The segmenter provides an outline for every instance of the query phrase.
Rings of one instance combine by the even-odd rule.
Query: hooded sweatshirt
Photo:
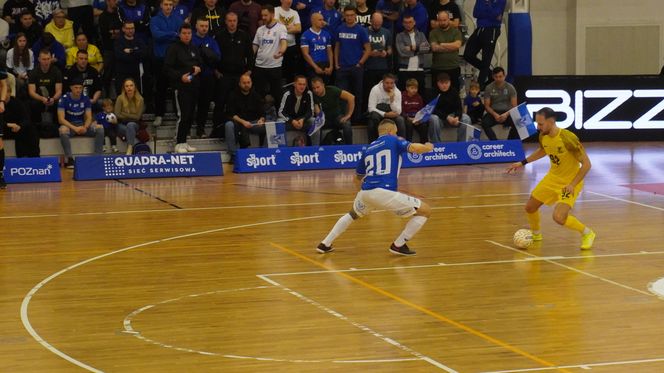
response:
[[[47,24],[44,30],[46,32],[50,32],[60,44],[62,44],[65,49],[67,49],[74,46],[74,42],[75,38],[73,26],[73,21],[69,20],[65,20],[65,24],[62,28],[58,28],[53,20]]]

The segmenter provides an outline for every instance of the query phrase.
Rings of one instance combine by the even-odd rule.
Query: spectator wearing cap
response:
[[[104,130],[102,125],[96,124],[93,125],[92,113],[90,99],[83,94],[83,83],[81,79],[76,79],[70,83],[70,91],[61,97],[58,103],[58,118],[60,138],[64,153],[67,160],[65,166],[67,168],[73,168],[74,164],[73,154],[71,148],[70,138],[74,136],[95,137],[94,148],[94,154],[102,154],[104,141]]]
[[[68,48],[73,47],[75,43],[73,21],[67,19],[66,16],[65,11],[61,9],[56,9],[53,13],[53,19],[45,27],[45,31],[51,33],[58,42],[63,45],[64,48]]]

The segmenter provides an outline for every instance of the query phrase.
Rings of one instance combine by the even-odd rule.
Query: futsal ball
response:
[[[528,229],[519,229],[514,233],[513,240],[515,246],[521,249],[525,249],[529,247],[533,242],[533,238],[532,231]]]
[[[106,119],[109,123],[114,124],[118,123],[117,122],[117,118],[115,114],[114,113],[110,113],[106,115]]]

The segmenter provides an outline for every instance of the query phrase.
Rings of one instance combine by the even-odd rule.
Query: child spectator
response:
[[[479,96],[480,90],[480,86],[478,82],[473,80],[470,84],[469,88],[469,92],[464,100],[464,112],[470,117],[473,124],[477,124],[481,123],[481,120],[484,113],[484,106],[481,97]]]
[[[424,107],[424,102],[421,96],[418,92],[419,84],[416,79],[408,79],[406,82],[406,94],[402,95],[402,116],[404,117],[406,125],[406,138],[408,141],[412,141],[414,128],[418,132],[421,144],[428,142],[428,123],[414,122],[414,118],[417,112]]]
[[[95,115],[95,122],[103,126],[105,135],[109,140],[112,152],[117,154],[118,150],[116,144],[117,146],[117,116],[113,113],[114,107],[113,101],[107,98],[102,100],[102,107],[103,111],[100,112]],[[104,144],[104,152],[107,153],[110,149]]]

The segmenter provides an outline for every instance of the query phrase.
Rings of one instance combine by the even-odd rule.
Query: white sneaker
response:
[[[128,144],[127,146],[126,153],[124,154],[128,155],[132,155],[133,153],[133,145]]]
[[[186,143],[182,145],[186,146],[185,147],[187,152],[193,152],[197,151],[197,148],[191,146],[187,143]]]
[[[112,149],[113,153],[117,153],[118,151],[118,150],[117,146],[112,146]]]
[[[160,126],[162,123],[162,117],[160,116],[156,116],[153,121],[153,125],[156,126]]]
[[[174,150],[175,153],[187,153],[188,151],[185,143],[178,143],[180,144],[176,144]]]
[[[103,147],[103,153],[108,153],[109,151],[109,147],[105,145]]]

